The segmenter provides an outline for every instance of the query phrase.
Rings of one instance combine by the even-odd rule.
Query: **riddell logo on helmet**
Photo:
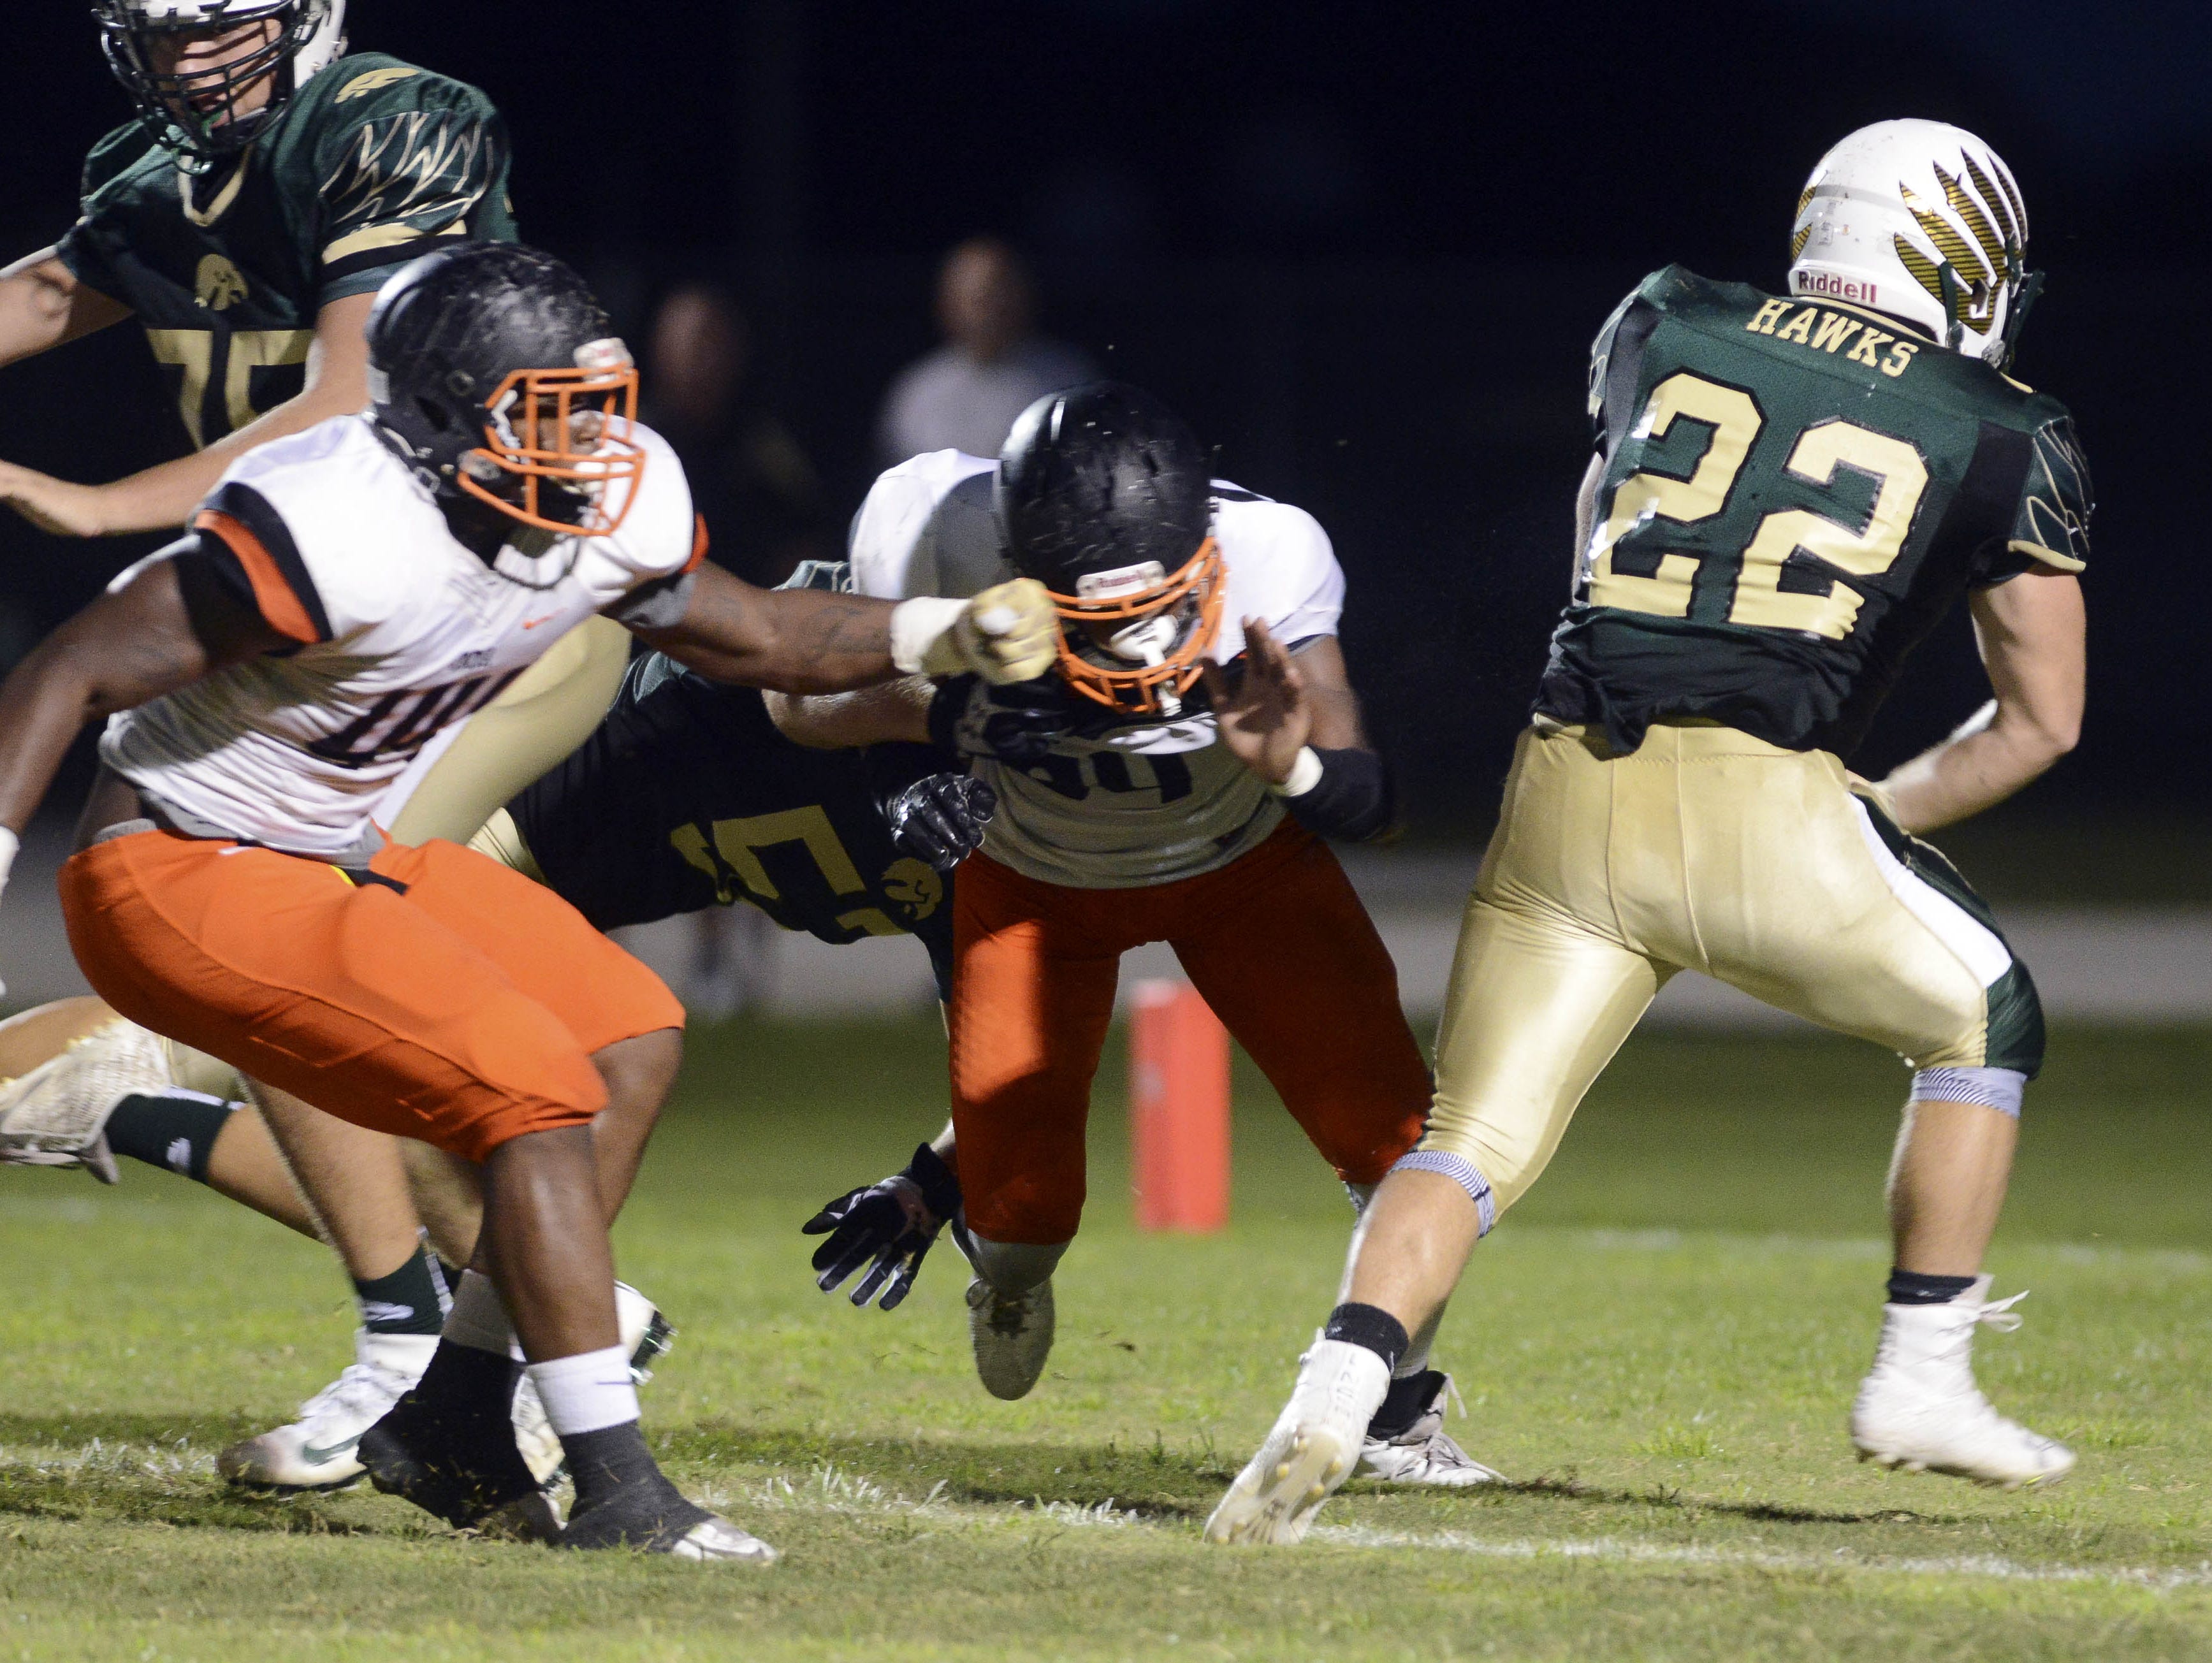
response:
[[[1847,279],[1830,272],[1810,270],[1797,276],[1794,285],[1795,292],[1800,294],[1817,295],[1869,305],[1877,305],[1877,285],[1871,282]]]

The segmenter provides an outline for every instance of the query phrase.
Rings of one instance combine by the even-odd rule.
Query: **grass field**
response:
[[[2077,1478],[2048,1495],[2005,1496],[1856,1465],[1842,1423],[1872,1344],[1882,1274],[1879,1187],[1905,1076],[1892,1060],[1842,1043],[1657,1036],[1632,1042],[1534,1195],[1486,1242],[1438,1348],[1471,1411],[1454,1431],[1516,1483],[1457,1496],[1353,1489],[1303,1549],[1224,1551],[1200,1544],[1198,1524],[1279,1406],[1302,1343],[1328,1305],[1349,1210],[1255,1077],[1240,1073],[1237,1224],[1218,1240],[1139,1238],[1129,1229],[1119,1072],[1101,1082],[1090,1221],[1060,1280],[1060,1344],[1044,1382],[1020,1405],[988,1399],[969,1374],[957,1254],[941,1247],[908,1305],[890,1318],[815,1293],[795,1226],[821,1198],[898,1164],[941,1102],[941,1041],[921,1020],[895,1025],[705,1030],[619,1235],[624,1273],[655,1293],[683,1332],[647,1399],[648,1425],[675,1476],[786,1551],[773,1570],[720,1569],[466,1542],[373,1494],[284,1502],[230,1497],[211,1473],[216,1448],[283,1417],[343,1361],[351,1320],[335,1270],[316,1250],[197,1190],[135,1166],[115,1193],[70,1174],[0,1174],[6,1393],[0,1402],[0,1658],[936,1657],[2166,1658],[2212,1657],[2212,1032],[2060,1033],[2030,1112],[2017,1184],[1995,1262],[2001,1293],[2033,1286],[2023,1332],[1984,1338],[1980,1375],[2001,1405],[2081,1450]]]

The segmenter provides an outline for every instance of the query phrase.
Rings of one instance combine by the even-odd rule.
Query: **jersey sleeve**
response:
[[[373,60],[361,64],[332,94],[327,123],[314,148],[313,213],[319,305],[375,290],[393,269],[428,251],[440,239],[469,237],[511,241],[515,234],[508,203],[510,144],[504,121],[485,95],[472,87],[405,64]],[[325,74],[341,75],[353,62],[343,59]]]
[[[1237,604],[1265,616],[1276,639],[1288,648],[1339,632],[1345,593],[1345,578],[1327,532],[1310,513],[1288,504],[1269,503],[1264,506],[1270,522],[1267,549],[1263,558],[1266,575],[1257,608],[1239,598]],[[1235,581],[1232,561],[1232,598],[1243,586]]]
[[[1649,276],[1621,300],[1603,323],[1590,348],[1586,406],[1595,442],[1602,446],[1607,428],[1607,396],[1616,351],[1622,343],[1622,326],[1633,308],[1666,277],[1671,268],[1664,268]]]
[[[2087,528],[2094,501],[2091,478],[2069,416],[2061,415],[2042,424],[2033,434],[2029,467],[2008,540],[1981,577],[1984,584],[2002,581],[2036,564],[2067,573],[2078,573],[2087,567],[2089,551]]]
[[[334,639],[331,614],[283,518],[269,499],[250,485],[233,479],[223,483],[195,515],[190,525],[194,552],[208,561],[221,581],[239,598],[251,606],[269,627],[295,646],[311,646]]]
[[[994,464],[950,450],[914,458],[881,475],[855,517],[848,544],[854,591],[866,597],[895,600],[926,596],[966,598],[1006,575],[991,506]]]
[[[80,218],[56,245],[56,255],[82,284],[111,298],[121,299],[126,286],[114,270],[110,252],[119,244],[119,237],[106,222],[111,194],[106,188],[144,154],[152,141],[135,122],[106,136],[91,151],[83,167],[80,190]]]
[[[609,561],[612,569],[594,573],[593,581],[605,581],[615,592],[601,610],[619,622],[646,628],[667,628],[680,621],[688,607],[697,570],[706,562],[711,539],[711,530],[696,513],[680,459],[665,440],[640,423],[632,431],[645,453],[645,471],[635,489],[637,495],[614,534],[585,541],[592,561]]]

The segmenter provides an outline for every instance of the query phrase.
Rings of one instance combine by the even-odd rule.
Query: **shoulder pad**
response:
[[[85,203],[138,162],[155,145],[151,136],[142,124],[135,122],[120,126],[100,139],[89,152],[81,176],[80,196]]]
[[[2086,566],[2089,552],[2087,528],[2094,505],[2094,486],[2069,416],[2062,413],[2035,428],[2028,475],[2008,544],[2011,552],[2026,555],[2063,571],[2079,571]]]
[[[1615,337],[1620,325],[1631,307],[1640,300],[1659,303],[1659,295],[1680,268],[1669,265],[1650,273],[1622,299],[1604,322],[1593,342],[1590,352],[1587,409],[1592,422],[1597,422],[1601,413],[1607,374]]]
[[[380,53],[349,54],[320,73],[308,88],[339,121],[415,109],[475,107],[488,114],[495,109],[488,95],[471,85]]]

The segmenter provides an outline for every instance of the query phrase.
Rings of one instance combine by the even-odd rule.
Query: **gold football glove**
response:
[[[1042,583],[1024,577],[995,586],[975,595],[954,634],[968,662],[962,667],[977,671],[988,682],[999,684],[1034,680],[1048,671],[1055,663],[1060,625],[1056,610]]]
[[[1059,621],[1048,592],[1035,580],[1018,579],[987,589],[967,601],[923,597],[900,604],[892,615],[892,657],[900,670],[936,677],[975,673],[996,684],[1032,680],[1048,672],[1056,661]]]

